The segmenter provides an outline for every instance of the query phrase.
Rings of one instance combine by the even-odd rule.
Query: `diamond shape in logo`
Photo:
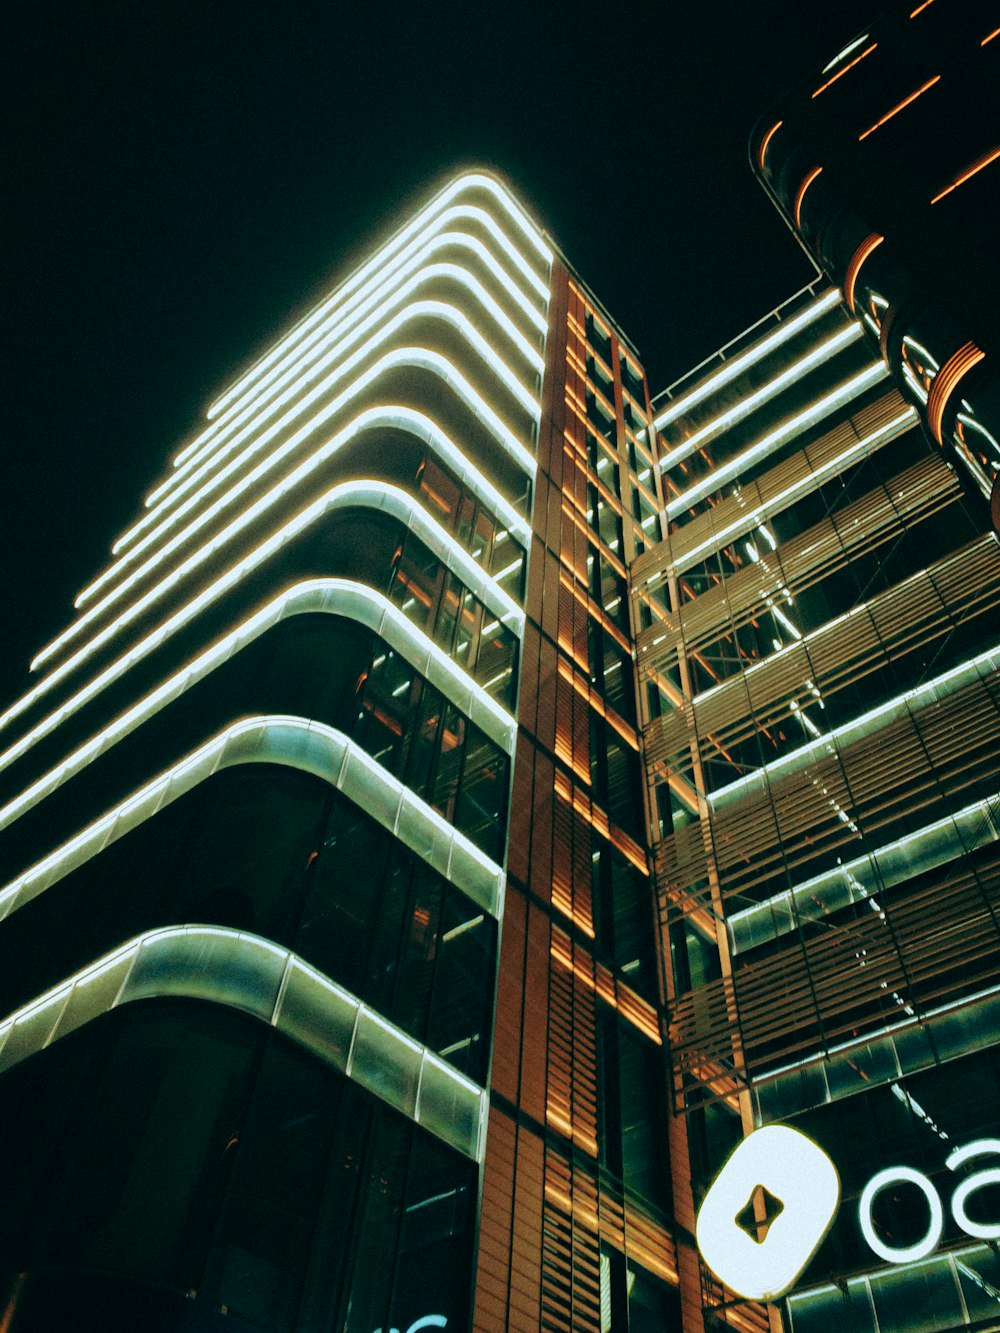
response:
[[[739,1144],[710,1188],[699,1211],[696,1227],[697,1245],[706,1264],[723,1283],[739,1295],[756,1300],[775,1300],[795,1283],[830,1228],[840,1201],[840,1180],[831,1159],[810,1138],[787,1126],[773,1125],[756,1130]]]

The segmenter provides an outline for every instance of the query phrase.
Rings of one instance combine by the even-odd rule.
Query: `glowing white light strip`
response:
[[[151,523],[154,528],[77,597],[75,604],[79,608],[111,580],[119,577],[130,564],[223,481],[234,473],[297,416],[309,401],[322,394],[322,385],[320,390],[301,402],[263,435],[259,436],[250,449],[233,461],[170,515],[163,517],[164,511],[181,499],[184,487],[149,513],[130,530],[132,541]],[[267,470],[292,451],[297,444],[302,442],[315,427],[372,382],[369,375],[351,385],[321,413],[311,418],[278,448],[262,467]],[[213,456],[206,465],[208,470],[228,453],[228,449]],[[232,443],[233,447],[253,431],[248,431]],[[228,494],[238,494],[239,488]],[[326,384],[332,383],[334,376]]]
[[[313,384],[320,372],[338,367],[320,386],[332,386],[400,327],[407,320],[433,314],[454,323],[457,309],[449,303],[425,299],[416,302],[407,310],[405,303],[428,281],[447,275],[464,287],[507,335],[538,375],[544,370],[544,359],[522,336],[478,281],[453,264],[434,264],[422,269],[399,289],[381,301],[362,323],[340,338],[317,349],[323,355],[302,368],[302,373],[285,377],[283,391],[274,400],[251,413],[244,413],[238,420],[247,422],[234,437],[224,431],[209,442],[210,447],[194,453],[146,498],[146,507],[151,510],[129,530],[129,541],[155,520],[155,513],[172,503],[175,493],[184,494],[194,479],[188,474],[195,470],[195,477],[205,477],[214,464],[230,454],[280,408],[296,401],[306,387]],[[473,345],[529,413],[537,414],[537,402],[493,350],[491,343],[481,337]],[[400,305],[404,307],[395,320],[346,358],[347,350],[360,341],[364,335],[378,329]],[[299,410],[316,399],[315,389],[299,403]],[[468,340],[468,328],[477,328],[468,320],[462,331]],[[293,419],[294,412],[282,419],[287,422]]]
[[[551,265],[553,253],[505,190],[487,177],[478,173],[457,179],[449,186],[374,256],[282,339],[259,361],[240,377],[208,410],[209,419],[248,388],[283,355],[299,342],[327,313],[364,282],[401,248],[411,241],[415,233],[465,190],[483,189],[492,194],[506,211],[547,266]],[[528,265],[497,227],[498,236],[509,248],[509,255],[527,280],[531,282],[544,300],[548,300],[548,287]]]
[[[343,444],[354,426],[348,426],[229,524],[203,547],[170,571],[166,578],[120,613],[119,617],[55,669],[0,718],[0,728],[54,684],[104,642],[177,582],[178,571],[189,572],[312,473],[316,466]],[[439,354],[416,348],[403,348],[387,353],[330,408],[329,415],[394,366],[420,366],[439,375],[488,427],[511,459],[532,478],[535,472],[535,460],[493,412],[487,407],[460,373]],[[160,564],[187,539],[189,533],[178,534],[124,582],[44,650],[32,664],[34,668],[77,633],[80,627],[90,623],[115,599]],[[192,522],[190,533],[195,532],[224,510],[231,498],[227,492]],[[235,489],[239,494],[254,480],[268,471],[287,450],[283,449],[270,456]]]
[[[479,568],[435,521],[431,519],[407,493],[385,483],[354,481],[335,486],[286,523],[262,543],[242,556],[238,563],[148,634],[0,755],[0,771],[26,753],[33,745],[167,639],[219,597],[236,587],[251,572],[317,520],[336,508],[354,505],[371,507],[392,513],[409,526],[433,549],[435,540],[440,541],[440,551],[454,553],[442,556],[449,565],[451,561],[471,576],[470,566],[479,572]],[[490,591],[491,608],[498,604],[515,606],[509,596],[492,580],[494,586]],[[167,582],[183,577],[184,569],[180,566]],[[17,708],[28,706],[23,699]]]
[[[825,66],[821,72],[823,74],[830,72],[838,63],[868,40],[869,34],[865,33],[846,47]]]
[[[142,581],[245,490],[250,483],[275,467],[335,415],[391,364],[428,364],[428,358],[436,358],[438,367],[447,367],[450,384],[464,398],[474,397],[493,418],[496,432],[526,471],[534,471],[534,459],[459,373],[438,354],[421,349],[404,348],[386,354],[334,400],[308,420],[238,484],[197,515],[191,523],[148,557],[142,564],[83,613],[34,657],[30,669],[37,670],[76,638],[129,590]],[[172,515],[165,529],[206,500],[213,489],[229,478],[272,441],[287,421],[281,420],[254,441],[251,448],[233,460]],[[413,307],[371,341],[381,343],[408,319],[419,317],[438,303],[425,302]],[[435,313],[451,312],[466,328],[462,330],[491,355],[487,345],[458,312],[439,305]],[[306,397],[302,405],[323,397],[335,379],[348,369],[346,365]],[[520,389],[529,407],[535,421],[540,409],[524,388]],[[153,534],[135,552],[136,556],[155,539]]]
[[[991,814],[991,803],[996,796],[977,801],[926,825],[918,830],[802,882],[728,918],[733,953],[746,951],[761,942],[753,923],[763,916],[769,917],[771,927],[766,939],[776,939],[796,928],[800,913],[798,909],[809,900],[823,902],[823,912],[811,911],[806,916],[812,921],[914,877],[912,858],[923,842],[925,854],[920,857],[920,874],[933,869],[999,839]],[[860,876],[875,878],[877,882],[867,883]],[[893,861],[903,853],[903,863]]]
[[[776,428],[736,457],[714,469],[710,474],[696,483],[667,505],[666,514],[668,521],[676,518],[692,505],[723,485],[750,465],[774,452],[800,431],[823,420],[828,415],[889,375],[888,368],[880,362],[867,368]]]
[[[844,347],[862,337],[863,333],[860,324],[851,324],[824,341],[813,351],[719,417],[711,421],[662,457],[658,466],[664,471],[690,456],[703,441],[748,416],[759,406],[773,398],[784,388],[815,367],[828,360]]]
[[[1000,645],[987,650],[932,679],[900,694],[857,717],[825,733],[820,740],[808,743],[707,795],[708,804],[715,810],[747,794],[749,790],[763,786],[764,781],[787,769],[793,771],[826,755],[834,753],[834,743],[849,743],[870,733],[879,721],[894,720],[890,715],[900,716],[904,708],[914,704],[919,708],[945,697],[988,672],[1000,669]]]
[[[0,890],[1,920],[219,770],[249,763],[274,763],[309,773],[339,790],[491,915],[497,917],[502,907],[503,870],[465,836],[343,733],[318,722],[294,716],[273,715],[253,717],[234,723],[90,824]]]
[[[734,688],[734,682],[740,679],[744,681],[769,668],[781,658],[804,648],[808,659],[809,646],[838,626],[847,623],[853,618],[867,614],[871,604],[885,598],[885,592],[879,592],[869,601],[860,603],[819,626],[798,641],[783,646],[769,656],[743,669],[740,677],[731,676],[691,698],[694,704],[699,705],[724,690]],[[915,571],[895,585],[892,591],[895,596],[899,596],[909,583],[926,578],[928,570],[924,568]],[[807,679],[805,685],[812,685]]]
[[[917,414],[914,408],[909,407],[885,426],[860,440],[855,441],[840,455],[826,464],[812,471],[808,477],[795,482],[777,495],[767,500],[765,504],[743,514],[704,540],[674,563],[677,575],[695,565],[706,552],[718,549],[759,526],[768,515],[772,516],[831,477],[862,459],[917,422]]]
[[[924,1010],[922,1016],[904,1019],[896,1023],[884,1025],[863,1035],[828,1047],[826,1053],[808,1055],[778,1067],[754,1079],[754,1084],[765,1086],[780,1079],[784,1075],[807,1065],[818,1065],[824,1063],[828,1057],[838,1055],[855,1048],[865,1046],[883,1037],[889,1037],[920,1024],[926,1026],[942,1015],[969,1008],[1000,994],[1000,985],[994,985],[934,1008]],[[904,1071],[897,1065],[897,1071],[889,1077],[895,1078],[916,1071],[912,1067]],[[870,1082],[865,1086],[877,1086],[890,1078],[879,1078]],[[830,1100],[839,1100],[835,1092]],[[841,1091],[840,1096],[847,1095]]]
[[[459,246],[470,250],[508,292],[543,336],[548,323],[499,267],[485,248],[473,237],[453,232],[445,232],[433,238],[396,273],[389,277],[348,321],[344,311],[340,311],[311,335],[306,344],[260,382],[249,396],[242,399],[214,422],[185,448],[174,462],[175,474],[164,485],[169,486],[191,466],[202,453],[215,448],[243,423],[257,415],[276,393],[301,373],[336,337],[339,342],[355,321],[372,306],[375,300],[425,264],[436,250]],[[126,531],[115,546],[127,544],[130,535]]]
[[[156,531],[141,541],[130,556],[127,550],[150,528],[164,527],[164,516],[200,479],[211,474],[222,461],[253,436],[282,408],[294,405],[269,432],[268,440],[292,422],[316,397],[315,390],[310,397],[301,397],[320,371],[329,368],[355,339],[349,339],[347,343],[337,342],[318,363],[313,362],[310,368],[292,377],[290,372],[275,388],[275,392],[284,391],[257,409],[241,413],[229,423],[229,427],[208,441],[207,448],[194,454],[145,500],[148,510],[113,546],[112,554],[121,557],[76,598],[76,606],[84,605],[110,579],[114,578],[118,568],[155,540]],[[375,327],[401,299],[452,265],[436,265],[437,272],[421,271],[404,292],[397,293],[397,300],[380,308],[379,315],[368,321],[365,330]],[[541,373],[541,358],[532,348],[532,355],[528,359],[537,372]],[[325,382],[329,387],[344,375],[343,367]],[[369,352],[377,344],[374,339],[368,346]],[[483,291],[484,301],[493,300]],[[255,445],[250,453],[255,452],[259,445]],[[196,476],[190,475],[197,468]]]
[[[354,581],[326,578],[293,585],[150,692],[0,809],[0,829],[8,826],[134,730],[254,640],[285,619],[302,614],[341,614],[366,623],[396,648],[435,685],[440,683],[427,675],[426,658],[432,658],[459,687],[445,690],[452,702],[479,724],[510,755],[516,728],[514,719],[485,693],[485,687],[478,686],[381,594]],[[503,619],[519,639],[523,636],[523,613],[515,606]],[[495,726],[483,725],[482,708],[495,718]],[[471,712],[467,695],[472,688],[479,706]],[[485,600],[482,586],[472,589]]]
[[[839,303],[840,291],[832,288],[801,313],[785,323],[780,324],[772,334],[726,364],[717,372],[680,398],[671,402],[654,420],[654,426],[657,430],[681,416],[716,391],[740,375],[750,366],[756,363]]]
[[[205,943],[215,942],[215,965],[239,963],[227,970],[228,985],[214,989],[213,1002],[243,1012],[272,1027],[474,1161],[481,1160],[486,1093],[483,1089],[345,988],[305,962],[299,955],[251,932],[192,924],[146,931],[68,977],[0,1021],[0,1068],[6,1069],[101,1016],[128,1003],[156,996],[203,998],[198,975],[212,965],[205,957]],[[412,1106],[385,1092],[377,1061],[354,1058],[359,1031],[378,1027],[380,1055],[396,1066],[404,1063],[415,1091]],[[93,982],[118,970],[115,987],[102,991],[91,990]],[[339,1019],[346,1041],[341,1045],[330,1041],[329,1021]],[[454,1107],[454,1117],[442,1117],[436,1103],[444,1101]],[[445,1326],[444,1317],[428,1316],[410,1329],[435,1321],[436,1328]],[[425,1087],[432,1079],[438,1086],[425,1107]],[[17,1032],[15,1046],[8,1051],[8,1037]],[[217,958],[221,941],[224,958]],[[326,1003],[315,1004],[319,993]]]

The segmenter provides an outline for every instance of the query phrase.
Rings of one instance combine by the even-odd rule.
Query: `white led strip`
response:
[[[408,224],[370,260],[357,271],[244,374],[208,410],[210,419],[249,388],[270,368],[300,342],[322,319],[408,243],[420,229],[465,191],[484,190],[496,199],[547,267],[551,265],[554,253],[505,189],[492,179],[478,172],[458,178],[443,190],[413,221]],[[496,236],[527,280],[532,283],[544,301],[548,299],[548,285],[539,278],[497,227]]]
[[[674,564],[674,572],[678,575],[692,567],[708,552],[718,549],[757,527],[763,522],[840,472],[853,465],[917,423],[918,417],[914,408],[908,406],[899,416],[870,435],[851,443],[842,454],[822,467],[814,470],[808,477],[795,483],[763,504],[745,512],[693,548]]]
[[[887,844],[872,848],[866,853],[801,882],[727,918],[733,952],[745,952],[761,942],[754,924],[763,917],[770,927],[765,937],[769,941],[797,929],[803,920],[815,921],[860,901],[868,899],[914,877],[916,865],[921,875],[998,840],[998,832],[990,808],[1000,797],[997,793],[965,806]],[[811,904],[822,904],[821,910],[810,908]]]
[[[435,251],[453,246],[469,249],[524,312],[538,333],[545,334],[548,323],[479,241],[461,233],[445,232],[433,238],[397,272],[388,277],[348,320],[346,311],[340,311],[312,335],[305,346],[295,352],[288,364],[278,367],[261,382],[248,399],[244,399],[215,421],[183,450],[174,463],[175,471],[147,498],[146,507],[152,506],[161,493],[168,491],[205,455],[212,452],[245,422],[257,416],[264,406],[287,384],[298,379],[306,368],[313,364],[322,351],[332,345],[342,346],[344,338],[356,322],[406,278],[426,264]],[[128,544],[133,530],[129,528],[115,544],[115,552]],[[518,343],[525,341],[515,328]]]
[[[656,430],[681,416],[713,393],[743,373],[747,368],[768,355],[802,329],[838,304],[841,299],[840,291],[832,288],[799,315],[779,325],[773,333],[747,351],[727,363],[717,372],[688,393],[670,403],[654,420]]]
[[[881,361],[867,368],[777,427],[734,458],[716,468],[708,475],[685,491],[666,506],[667,521],[674,520],[691,506],[739,474],[744,469],[768,456],[801,431],[821,421],[828,415],[888,376],[888,368]]]
[[[217,642],[190,661],[0,809],[0,829],[8,826],[171,702],[270,629],[290,617],[303,614],[340,614],[366,624],[404,655],[408,661],[497,742],[510,755],[517,726],[512,716],[498,705],[400,611],[381,594],[356,581],[328,578],[305,581],[290,587]],[[523,613],[513,603],[501,620],[520,640],[523,633]],[[487,579],[488,587],[469,585],[481,600],[496,602],[503,593]],[[484,581],[478,566],[472,566]]]
[[[256,716],[234,723],[157,777],[151,780],[0,890],[0,921],[219,770],[250,763],[272,763],[309,773],[333,785],[492,916],[498,917],[502,907],[504,872],[463,834],[338,729],[295,716]]]
[[[295,401],[308,385],[312,385],[321,371],[338,368],[319,385],[320,392],[331,387],[407,320],[433,314],[454,322],[448,303],[415,302],[411,311],[365,344],[351,359],[343,360],[347,350],[366,334],[379,327],[425,283],[446,274],[466,288],[511,340],[535,373],[542,374],[544,359],[517,331],[478,281],[454,265],[436,264],[422,270],[347,337],[326,348],[323,356],[301,370],[279,396],[253,414],[246,426],[233,437],[216,439],[213,450],[194,455],[147,498],[148,512],[125,534],[130,545],[199,480],[212,474],[215,466],[255,433],[277,410]],[[484,338],[475,346],[531,416],[537,415],[537,403],[498,357],[495,363],[483,349],[491,346]],[[287,413],[273,430],[291,422],[301,409],[317,399],[316,389]]]
[[[765,780],[797,769],[833,753],[835,744],[846,745],[871,733],[876,724],[894,720],[912,705],[918,710],[949,696],[985,674],[1000,669],[1000,644],[895,697],[867,712],[823,734],[821,738],[807,743],[707,795],[706,799],[713,810],[721,808],[763,786]]]
[[[82,606],[111,581],[118,579],[140,555],[168,532],[184,516],[206,501],[212,490],[239,471],[266,444],[280,434],[312,399],[322,396],[322,389],[300,403],[226,467],[208,479],[204,486],[170,513],[169,509],[181,499],[187,487],[187,483],[154,510],[150,511],[131,531],[136,539],[147,526],[153,527],[78,596],[75,605]],[[366,378],[360,382],[356,381],[318,415],[311,418],[276,448],[253,475],[259,476],[285,458],[321,424],[371,382]],[[209,459],[209,464],[214,465],[223,461],[229,447]],[[238,495],[246,484],[237,486],[226,493],[227,497]],[[328,387],[338,377],[339,373],[326,381]],[[532,413],[537,413],[537,406],[532,398]],[[193,476],[188,480],[193,484],[198,478]],[[296,386],[296,392],[304,387],[301,383]]]
[[[741,421],[757,408],[777,395],[781,390],[835,355],[846,346],[864,336],[860,324],[852,323],[818,345],[815,349],[720,416],[708,423],[663,456],[658,465],[661,471],[665,471],[684,460],[697,450],[700,445],[729,426]]]
[[[205,999],[205,973],[215,968],[212,1002],[251,1016],[277,1031],[471,1159],[481,1161],[487,1096],[483,1089],[342,986],[305,962],[299,955],[257,935],[224,927],[189,924],[145,931],[88,965],[0,1021],[0,1069],[5,1070],[120,1006],[154,996]],[[360,1032],[380,1057],[408,1070],[412,1098],[403,1102],[387,1090],[377,1059],[357,1054]],[[228,979],[222,987],[217,984],[220,973]],[[339,1042],[330,1030],[335,1025]]]
[[[31,664],[33,670],[43,665],[80,634],[122,596],[178,550],[190,536],[224,508],[264,472],[272,469],[332,418],[391,364],[421,362],[433,357],[450,371],[455,381],[451,384],[467,402],[472,395],[493,418],[496,433],[503,438],[509,450],[515,450],[524,470],[534,469],[534,459],[459,373],[438,354],[421,349],[398,348],[382,357],[337,397],[302,425],[294,434],[268,455],[259,469],[244,477],[243,482],[200,513],[190,527],[181,531],[77,619],[37,654]],[[519,401],[537,422],[541,410],[531,394],[516,380],[464,316],[453,308],[437,302],[418,302],[401,314],[353,357],[304,398],[291,415],[325,395],[335,381],[354,368],[379,345],[394,335],[407,321],[431,314],[451,322],[495,369],[498,376],[509,388],[517,384]],[[236,458],[173,516],[171,523],[206,499],[211,490],[234,473],[273,440],[287,423],[284,419],[263,433],[246,453]]]
[[[195,551],[156,585],[121,613],[119,617],[54,669],[0,717],[0,727],[5,726],[115,634],[130,623],[143,611],[159,599],[183,577],[191,572],[260,517],[263,512],[281,499],[295,486],[309,477],[316,467],[356,433],[357,422],[370,415],[366,413],[342,431],[212,538],[207,545]],[[466,401],[477,397],[469,385],[450,364],[437,354],[415,349],[398,349],[388,354],[368,373],[372,380],[392,366],[419,364],[435,371]],[[495,425],[505,433],[498,437],[509,455],[530,477],[534,476],[535,460],[497,420]],[[396,412],[395,408],[373,408],[371,414]],[[214,516],[214,510],[200,519],[200,523]],[[480,414],[490,411],[482,404]]]
[[[313,502],[259,545],[248,552],[224,574],[142,639],[0,755],[0,771],[26,753],[38,740],[52,732],[60,723],[73,714],[218,598],[238,585],[247,575],[318,520],[337,508],[355,505],[370,507],[394,514],[441,556],[455,572],[471,578],[474,569],[481,578],[481,569],[435,521],[431,519],[407,493],[385,483],[355,481],[339,484]],[[491,595],[515,605],[495,584]]]

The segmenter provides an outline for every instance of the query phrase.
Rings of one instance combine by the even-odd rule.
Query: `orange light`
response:
[[[986,36],[980,43],[982,48],[995,38],[1000,35],[1000,28],[997,28]]]
[[[999,157],[1000,157],[1000,148],[995,148],[978,159],[955,178],[951,183],[932,198],[931,205],[936,203]]]
[[[974,366],[984,359],[985,353],[970,341],[963,345],[944,363],[935,379],[928,396],[927,407],[928,423],[939,444],[943,444],[942,433],[943,416],[947,403],[958,384]]]
[[[592,969],[584,966],[575,960],[571,941],[559,930],[553,929],[549,955],[610,1006],[620,1013],[623,1018],[657,1045],[662,1045],[662,1039],[654,1010],[635,993],[614,978],[607,968],[591,959],[589,955],[584,955],[593,965]]]
[[[872,44],[856,57],[841,68],[823,84],[812,93],[812,99],[816,98],[868,55],[876,49],[878,42]]]
[[[572,784],[568,776],[558,769],[555,774],[554,789],[557,796],[567,804],[606,839],[612,842],[643,875],[648,877],[649,870],[645,855],[640,847],[620,830],[612,827],[606,814],[597,806],[592,803],[586,792]]]
[[[885,239],[883,235],[876,233],[872,233],[861,243],[849,262],[845,271],[843,290],[844,298],[852,312],[855,312],[855,305],[854,296],[857,277],[862,265],[867,258]]]
[[[768,147],[775,133],[783,125],[783,120],[778,120],[766,133],[761,143],[758,155],[758,161],[761,168],[763,168],[765,155]]]
[[[560,582],[588,612],[594,618],[600,622],[603,627],[627,652],[631,653],[631,645],[628,639],[607,615],[599,604],[595,602],[581,590],[571,575],[564,570],[560,570]]]
[[[558,675],[569,683],[576,693],[588,702],[601,717],[605,719],[631,748],[638,751],[639,747],[635,731],[611,709],[597,693],[591,689],[589,682],[576,674],[568,661],[560,657],[557,662]]]
[[[805,177],[796,194],[793,206],[793,214],[796,227],[800,227],[801,213],[803,201],[805,195],[809,187],[822,171],[822,166],[815,168]]]
[[[913,19],[929,6],[934,0],[924,0],[910,13],[909,18]]]
[[[866,129],[859,137],[859,142],[862,141],[904,109],[924,93],[940,81],[942,75],[936,75],[930,79],[892,108],[877,121]]]

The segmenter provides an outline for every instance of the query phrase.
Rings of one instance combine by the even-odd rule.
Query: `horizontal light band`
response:
[[[817,626],[807,634],[790,643],[785,644],[765,658],[757,660],[742,670],[739,676],[732,675],[692,697],[692,703],[697,706],[723,691],[733,688],[734,682],[740,680],[745,683],[762,672],[770,673],[775,662],[794,653],[800,653],[804,650],[807,662],[811,644],[838,626],[847,624],[859,616],[869,615],[870,601],[866,600],[855,604],[848,610],[839,614]],[[928,568],[918,568],[894,585],[891,590],[894,597],[901,597],[908,585],[927,578]],[[871,601],[878,603],[886,597],[885,591],[874,593]]]
[[[823,1053],[807,1055],[753,1078],[755,1091],[781,1079],[785,1074],[809,1065],[821,1065],[831,1058],[848,1051],[867,1047],[882,1038],[891,1037],[905,1030],[920,1026],[926,1029],[936,1018],[978,1005],[1000,994],[1000,983],[933,1008],[926,1008],[920,1016],[903,1018],[899,1022],[886,1024],[862,1035],[830,1046]],[[852,1091],[868,1091],[874,1086],[902,1077],[904,1073],[914,1073],[918,1067],[909,1066],[904,1070],[898,1066],[889,1077],[864,1077]],[[940,1056],[931,1053],[933,1049],[928,1043],[928,1064],[941,1065]],[[850,1094],[846,1088],[830,1097],[831,1101]],[[987,1045],[994,1046],[996,1038],[992,1034]]]
[[[820,920],[836,911],[907,881],[1000,839],[1000,829],[992,815],[997,796],[977,801],[920,829],[815,876],[762,902],[732,915],[728,920],[733,952],[745,951],[798,929],[803,920]],[[764,929],[757,923],[764,919]]]
[[[119,614],[118,619],[107,626],[53,670],[0,718],[1,728],[100,646],[178,582],[180,576],[191,572],[303,480],[307,479],[317,466],[351,438],[357,427],[357,421],[342,431],[212,538],[209,543],[172,568],[165,578]],[[535,460],[491,409],[486,406],[465,379],[439,354],[416,348],[404,348],[388,353],[337,402],[340,406],[359,394],[385,372],[399,366],[418,366],[438,374],[490,430],[512,460],[530,477],[534,476]],[[216,506],[200,515],[194,527],[199,528],[216,516],[228,502],[228,496],[216,502]],[[158,553],[154,563],[159,564],[180,542],[176,539]],[[240,483],[239,491],[245,490],[257,476],[256,471]],[[273,454],[261,468],[265,472],[274,462]],[[130,587],[145,570],[134,573]],[[373,418],[385,409],[371,409]],[[87,616],[98,614],[95,606]]]
[[[844,347],[863,336],[861,326],[852,323],[821,343],[812,351],[719,417],[715,418],[662,457],[658,466],[662,472],[684,460],[697,450],[702,443],[729,426],[743,419],[759,406],[773,398],[784,388],[832,357]]]
[[[247,477],[199,513],[191,523],[149,556],[142,564],[84,612],[35,656],[30,666],[37,670],[65,647],[133,587],[146,578],[207,523],[217,516],[255,480],[270,471],[331,419],[391,364],[409,363],[427,366],[448,367],[453,388],[464,386],[463,398],[474,401],[481,414],[493,417],[494,433],[502,437],[507,448],[520,454],[524,471],[534,467],[534,460],[510,430],[458,372],[438,354],[422,349],[407,348],[388,353],[278,446]],[[495,356],[460,312],[435,302],[420,302],[399,316],[356,355],[360,359],[389,338],[408,321],[433,314],[454,323],[478,351]],[[235,458],[171,516],[169,526],[206,500],[213,489],[233,475],[278,434],[286,422],[281,420],[257,439],[248,453]],[[519,385],[519,400],[536,422],[540,409],[528,391]],[[322,398],[342,372],[336,373],[310,393],[300,406]],[[402,362],[390,359],[403,353]]]
[[[81,607],[112,580],[118,577],[147,549],[223,481],[232,475],[269,441],[277,439],[284,427],[290,425],[308,403],[321,396],[339,375],[333,375],[307,399],[302,400],[264,434],[257,437],[250,448],[205,483],[201,489],[182,503],[170,514],[165,511],[182,499],[183,489],[170,496],[132,527],[130,543],[131,549],[124,554],[78,596],[75,605]],[[358,391],[350,386],[335,402],[305,423],[290,437],[284,440],[262,467],[266,471],[291,452],[321,422]],[[219,453],[208,460],[205,470],[219,462],[224,455]],[[151,525],[154,529],[139,540],[140,534]],[[242,440],[238,439],[231,442],[234,448]],[[195,482],[196,478],[192,476],[186,486]],[[367,386],[368,378],[360,382]],[[245,435],[253,435],[249,428]]]
[[[848,744],[872,732],[877,724],[891,721],[911,705],[919,709],[946,697],[987,673],[1000,670],[1000,644],[848,721],[824,733],[822,737],[801,746],[708,795],[707,800],[713,811],[726,806],[763,786],[764,781],[797,769],[833,752],[833,743]]]
[[[146,931],[76,973],[0,1021],[0,1069],[4,1071],[83,1026],[128,1003],[158,997],[205,999],[254,1018],[279,1032],[475,1162],[481,1160],[487,1096],[475,1083],[290,950],[248,932],[194,924]],[[401,1096],[384,1078],[384,1064],[407,1071]]]
[[[499,706],[398,609],[381,594],[358,582],[326,577],[293,585],[180,669],[0,809],[0,829],[8,826],[201,680],[276,625],[296,615],[315,614],[341,615],[371,627],[510,755],[517,726],[512,716]],[[505,594],[475,566],[479,584],[466,583],[481,600],[492,605]],[[514,605],[500,619],[518,638],[523,638],[523,613]],[[465,576],[470,573],[467,565],[459,563]]]
[[[688,412],[696,405],[743,373],[747,368],[762,359],[839,303],[841,295],[837,289],[831,289],[817,299],[800,314],[781,324],[761,341],[733,359],[690,391],[672,402],[654,419],[654,427],[658,430]]]
[[[878,42],[870,44],[867,48],[852,60],[843,66],[811,94],[813,100],[818,97],[877,48]],[[863,37],[848,48],[842,55],[847,54],[865,41],[868,37]],[[832,68],[836,61],[827,66],[823,73]]]
[[[174,493],[190,485],[189,473],[197,468],[197,476],[204,476],[214,463],[230,453],[282,407],[294,402],[306,386],[313,384],[320,372],[338,367],[324,382],[329,386],[368,353],[362,348],[351,360],[346,355],[349,349],[382,325],[424,285],[446,276],[466,290],[538,375],[544,370],[544,359],[535,347],[525,338],[475,276],[453,263],[438,262],[422,265],[396,290],[384,293],[379,289],[377,306],[360,323],[342,331],[337,338],[320,342],[311,358],[303,354],[272,387],[266,401],[247,409],[207,440],[204,446],[193,452],[146,498],[146,509],[157,510],[170,503]],[[516,395],[518,380],[495,353],[495,359],[483,357]],[[154,520],[148,513],[124,534],[119,544],[129,542]],[[365,344],[369,353],[386,335],[384,329],[381,335]],[[455,309],[448,301],[443,303],[448,309]]]
[[[867,41],[870,34],[866,33],[861,36],[853,40],[849,45],[844,48],[825,66],[821,72],[823,74],[829,73],[842,60],[866,41]]]
[[[183,605],[158,627],[151,631],[0,755],[0,771],[23,755],[39,740],[49,734],[63,721],[72,715],[220,597],[238,586],[243,579],[315,522],[337,508],[353,506],[365,506],[393,514],[409,526],[433,549],[436,540],[442,553],[454,547],[454,553],[443,558],[470,573],[469,566],[479,569],[452,539],[407,493],[385,483],[354,481],[335,486],[286,523],[262,543],[242,556],[239,561],[191,601]],[[495,583],[490,600],[511,600]],[[180,569],[174,572],[179,579],[184,571]]]
[[[950,183],[931,199],[931,204],[935,204],[990,164],[1000,158],[1000,147],[989,151],[963,171]]]
[[[667,505],[666,514],[668,521],[675,519],[692,505],[736,476],[751,464],[768,456],[801,431],[821,421],[832,412],[849,402],[888,375],[888,370],[881,362],[867,368],[773,430],[729,462],[722,464]]]
[[[125,799],[0,890],[0,920],[10,914],[215,773],[228,768],[254,763],[276,764],[311,774],[335,787],[469,897],[480,908],[496,918],[502,908],[503,870],[439,813],[386,770],[349,737],[323,723],[293,716],[256,716],[234,723]]]
[[[447,187],[423,211],[372,258],[349,278],[262,358],[246,372],[209,408],[208,417],[213,417],[248,388],[285,353],[302,339],[329,311],[363,283],[454,199],[467,190],[482,189],[493,195],[546,265],[551,265],[554,254],[507,192],[487,176],[472,174],[460,178]],[[548,287],[527,264],[517,250],[507,241],[511,254],[526,279],[534,285],[544,300],[548,299]],[[497,227],[498,235],[506,239]]]
[[[859,142],[864,140],[940,81],[942,75],[935,75],[897,104],[859,135]]]
[[[808,478],[797,481],[762,505],[744,513],[690,550],[674,566],[674,572],[679,575],[693,566],[708,552],[716,550],[756,528],[768,517],[777,513],[843,470],[864,458],[890,440],[916,424],[918,415],[913,407],[907,407],[905,411],[885,426],[865,437],[855,441],[836,458],[812,472]]]

